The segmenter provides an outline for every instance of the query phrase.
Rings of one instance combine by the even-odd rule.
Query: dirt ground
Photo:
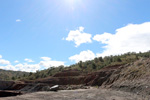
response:
[[[126,92],[111,90],[101,89],[94,88],[90,89],[86,89],[72,90],[66,90],[55,92],[38,92],[27,94],[22,95],[14,97],[12,97],[0,98],[0,100],[149,100],[148,97],[143,96],[135,94],[133,94]]]

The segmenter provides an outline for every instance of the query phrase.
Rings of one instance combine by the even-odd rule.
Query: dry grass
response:
[[[140,78],[145,76],[150,75],[150,67],[149,60],[139,60],[133,63],[131,63],[129,67],[123,69],[121,73],[123,76],[124,74],[124,78],[132,80],[133,79],[135,79]]]

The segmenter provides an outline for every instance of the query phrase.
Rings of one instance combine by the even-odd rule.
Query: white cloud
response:
[[[19,64],[12,65],[10,62],[10,61],[2,59],[0,59],[0,64],[4,64],[4,66],[0,66],[0,69],[8,70],[19,71],[34,72],[38,71],[36,70],[46,69],[50,67],[57,67],[61,65],[65,65],[63,61],[54,61],[50,59],[52,58],[46,57],[41,57],[42,61],[38,62],[40,63],[33,64],[21,63],[20,64],[18,60],[14,61],[14,62]],[[27,59],[23,59],[28,62],[33,62],[33,60],[29,59],[25,58]]]
[[[5,64],[6,65],[10,64],[10,61],[4,59],[0,59],[0,64]]]
[[[0,56],[0,64],[4,64],[1,66],[0,65],[0,69],[8,70],[19,71],[34,72],[36,72],[38,70],[45,69],[51,67],[57,67],[61,65],[65,65],[63,61],[59,61],[51,60],[51,58],[49,57],[41,57],[42,60],[38,63],[34,64],[21,63],[20,64],[18,60],[14,61],[14,63],[18,63],[19,64],[12,65],[10,62],[10,61],[3,59],[2,58],[1,54]],[[32,60],[27,58],[23,60],[26,60],[24,61],[31,62],[35,62]]]
[[[22,71],[31,72],[35,72],[41,68],[42,67],[38,64],[30,64],[24,63],[26,64],[18,64],[14,66],[17,70]]]
[[[21,22],[21,19],[17,19],[16,22]]]
[[[113,37],[113,35],[109,33],[103,33],[105,34],[95,35],[93,39],[94,40],[107,44],[109,40]]]
[[[84,33],[83,30],[84,32],[84,27],[79,27],[79,29],[77,30],[71,30],[69,33],[67,38],[66,39],[67,41],[71,41],[75,42],[76,45],[74,46],[77,47],[84,43],[90,43],[93,41],[91,39],[92,35],[88,33]]]
[[[64,65],[64,62],[60,61],[40,61],[40,65],[44,67],[45,68],[53,67],[57,67],[61,65]]]
[[[13,62],[15,63],[19,63],[19,61],[17,60],[15,61]]]
[[[104,56],[111,55],[122,54],[128,52],[137,52],[142,51],[140,52],[145,52],[149,50],[150,50],[150,22],[145,22],[147,23],[137,24],[130,24],[124,27],[117,29],[115,34],[107,33],[96,35],[95,35],[93,39],[100,42],[104,44],[106,44],[106,46],[104,48],[104,52],[96,55],[99,56]]]
[[[35,72],[40,69],[40,65],[38,64],[25,64],[27,63],[23,64],[19,63],[21,64],[13,65],[0,66],[1,69],[9,70],[18,71],[22,71],[31,72]]]
[[[0,55],[0,60],[2,57],[2,55]]]
[[[10,63],[10,61],[3,59],[2,60],[2,55],[0,55],[0,64],[9,65]]]
[[[12,65],[8,65],[4,66],[0,66],[0,69],[9,70],[17,71],[16,70],[16,68]]]
[[[45,68],[54,67],[52,66],[57,67],[61,65],[64,65],[64,62],[60,61],[52,61],[50,57],[42,57],[40,58],[44,61],[40,61],[39,65],[43,66]]]
[[[25,60],[24,58],[24,61],[29,62],[35,62],[31,59],[26,58]]]
[[[46,61],[50,61],[52,59],[49,57],[41,57],[42,60]]]
[[[39,65],[43,66],[45,68],[53,67],[57,67],[61,65],[65,65],[63,61],[54,61],[50,59],[52,58],[46,57],[42,57],[40,58],[44,60],[42,61],[40,61]]]
[[[79,27],[79,31],[82,32],[84,31],[84,27],[80,26],[82,27]]]
[[[81,54],[77,54],[68,58],[70,59],[68,60],[75,61],[76,63],[80,61],[84,61],[91,60],[95,58],[95,55],[92,51],[88,50],[87,51],[83,51],[79,53]]]

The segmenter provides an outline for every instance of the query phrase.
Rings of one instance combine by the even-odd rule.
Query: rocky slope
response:
[[[150,58],[146,58],[148,59],[141,59],[131,63],[123,65],[115,65],[106,67],[98,71],[86,74],[87,73],[82,73],[81,71],[75,70],[64,71],[56,74],[52,77],[49,77],[32,81],[11,82],[8,82],[9,84],[5,86],[3,82],[3,84],[0,84],[1,89],[14,90],[20,91],[23,92],[33,92],[47,90],[47,88],[48,88],[54,85],[59,85],[62,87],[67,87],[65,88],[59,88],[63,90],[68,88],[68,87],[72,85],[75,86],[79,85],[79,88],[85,88],[82,86],[96,86],[104,88],[114,89],[123,91],[130,92],[146,96],[149,96],[150,94],[150,84],[149,86],[150,78]],[[72,88],[71,86],[71,89],[79,89],[77,88]]]
[[[16,83],[12,81],[0,81],[0,90],[4,90],[9,88],[14,84]]]
[[[141,59],[137,61],[129,64],[127,64],[123,66],[119,69],[116,69],[118,70],[112,73],[112,74],[103,85],[105,87],[113,88],[114,89],[126,91],[135,93],[140,94],[146,95],[150,95],[150,84],[149,86],[150,80],[150,59]]]
[[[0,80],[10,80],[21,77],[26,76],[28,76],[30,74],[27,72],[16,71],[6,70],[0,69]]]

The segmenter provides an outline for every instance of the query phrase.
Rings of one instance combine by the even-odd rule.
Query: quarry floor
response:
[[[56,92],[38,92],[26,94],[13,97],[10,97],[0,98],[0,100],[150,100],[149,97],[143,96],[139,94],[134,94],[127,92],[112,90],[103,89],[99,88],[94,88],[90,89],[86,89],[72,90],[64,90]]]

